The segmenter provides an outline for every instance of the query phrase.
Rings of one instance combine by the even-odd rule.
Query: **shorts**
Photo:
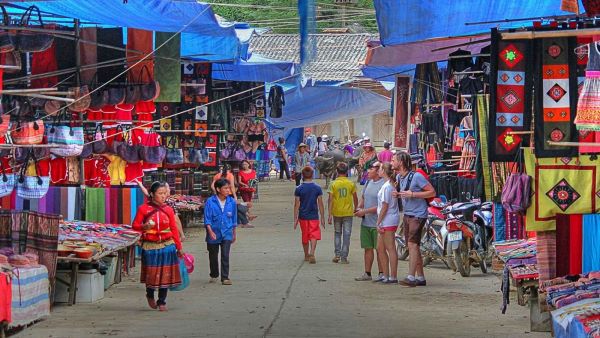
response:
[[[361,248],[366,249],[375,249],[377,246],[377,240],[378,232],[376,227],[373,227],[361,226],[360,236]]]
[[[420,244],[421,238],[422,230],[425,224],[426,220],[425,218],[420,218],[412,216],[404,216],[403,220],[405,241],[413,243]]]
[[[115,123],[116,117],[116,113],[117,111],[114,105],[106,105],[101,108],[102,114],[102,118],[104,121],[103,123],[103,127],[107,129],[111,128],[115,128],[117,125],[116,121]]]
[[[115,106],[116,110],[115,117],[121,124],[129,124],[133,121],[132,112],[135,106],[132,104],[120,104]]]
[[[299,220],[302,236],[302,244],[308,244],[310,240],[321,240],[320,220]]]

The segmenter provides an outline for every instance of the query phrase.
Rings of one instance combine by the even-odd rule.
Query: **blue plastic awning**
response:
[[[305,88],[297,87],[291,90],[285,92],[285,104],[282,117],[271,120],[278,126],[288,128],[296,128],[342,120],[374,115],[383,112],[388,112],[390,108],[390,99],[365,89],[341,87],[321,86],[306,86]]]
[[[266,58],[254,53],[247,61],[241,60],[237,62],[225,63],[213,63],[212,74],[213,78],[219,80],[258,82],[274,82],[291,76],[294,72],[294,63],[270,59]]]
[[[140,1],[136,0],[125,3],[121,0],[58,0],[56,1],[32,1],[20,2],[19,5],[26,6],[37,5],[42,11],[67,17],[79,19],[100,24],[121,27],[129,27],[153,31],[168,32],[179,32],[183,27],[181,55],[208,60],[216,60],[237,59],[240,54],[241,45],[233,23],[220,22],[209,5],[191,0],[146,0]]]
[[[573,14],[560,10],[560,1],[540,0],[521,0],[517,1],[501,0],[428,0],[424,1],[408,0],[374,0],[377,21],[381,40],[384,45],[393,45],[441,37],[457,36],[489,32],[490,28],[499,26],[504,28],[522,26],[526,21],[501,24],[496,23],[473,25],[464,25],[468,23],[534,17],[544,17]]]

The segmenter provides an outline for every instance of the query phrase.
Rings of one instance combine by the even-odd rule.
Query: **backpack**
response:
[[[503,208],[510,212],[517,213],[525,213],[530,204],[531,177],[524,173],[512,173],[508,178],[503,188],[501,196],[501,201]]]
[[[414,171],[410,171],[408,175],[407,180],[404,191],[406,191],[410,189],[410,186],[415,173]],[[399,212],[403,212],[403,205],[402,198],[399,197],[398,200],[398,206]],[[397,192],[400,192],[401,190],[400,183],[399,179],[397,185],[396,183],[396,188]]]

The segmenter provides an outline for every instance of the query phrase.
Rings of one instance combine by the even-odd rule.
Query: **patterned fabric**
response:
[[[82,210],[83,194],[81,187],[70,187],[50,186],[46,195],[40,199],[34,200],[28,200],[17,196],[16,191],[13,191],[11,195],[0,198],[0,206],[4,209],[23,210],[34,211],[51,214],[62,215],[65,220],[79,220],[83,218]]]
[[[540,284],[545,281],[556,277],[556,231],[539,231],[537,234],[537,263],[538,267]]]
[[[179,267],[179,261],[175,244],[160,249],[154,250],[142,250],[141,283],[145,283],[147,288],[157,289],[162,288],[169,288],[177,286],[182,283]]]
[[[49,273],[44,265],[36,268],[18,268],[14,270],[15,278],[12,279],[12,321],[8,328],[28,325],[50,315],[49,279]]]
[[[476,101],[473,112],[475,131],[475,137],[479,145],[480,153],[480,159],[478,162],[477,173],[477,177],[483,179],[483,188],[485,196],[485,201],[492,201],[492,187],[490,162],[489,159],[487,146],[480,146],[488,144],[488,136],[489,100],[489,95],[478,95]]]
[[[555,230],[555,217],[557,213],[572,214],[596,213],[600,197],[600,170],[596,162],[584,157],[578,158],[565,157],[561,158],[543,159],[536,158],[529,150],[525,150],[525,159],[526,171],[534,180],[531,186],[533,194],[531,204],[527,211],[527,231],[540,231]]]
[[[568,53],[575,48],[575,38],[549,38],[536,40],[536,49],[541,55],[542,65],[540,69],[541,74],[537,74],[536,88],[542,88],[541,95],[537,95],[535,114],[536,125],[535,130],[535,149],[536,157],[540,158],[544,157],[577,156],[577,147],[565,147],[548,145],[547,141],[553,141],[557,142],[577,140],[577,133],[573,123],[575,113],[572,108],[576,103],[577,95],[570,95],[577,92],[576,71],[576,58],[574,53]]]
[[[600,53],[597,42],[593,42],[589,44],[588,53],[588,64],[586,70],[586,75],[583,86],[581,90],[577,104],[577,115],[574,121],[578,130],[587,130],[600,131]]]
[[[519,147],[527,141],[528,137],[519,135],[514,135],[509,132],[514,131],[529,130],[531,118],[531,98],[532,88],[531,65],[533,60],[531,50],[532,46],[531,41],[518,40],[502,41],[495,30],[492,34],[492,58],[491,95],[489,121],[489,141],[488,145],[490,161],[510,161],[514,159]]]
[[[523,239],[525,238],[525,227],[523,215],[506,211],[506,240]]]

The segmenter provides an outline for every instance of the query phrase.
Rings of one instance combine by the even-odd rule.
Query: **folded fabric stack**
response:
[[[134,244],[140,237],[140,233],[133,230],[130,225],[120,224],[108,224],[80,221],[65,221],[60,223],[59,239],[60,244],[66,241],[79,241],[88,243],[96,243],[100,245],[103,251],[108,250],[114,251]]]
[[[593,298],[591,299],[584,299],[569,305],[566,305],[556,310],[552,311],[553,329],[555,338],[595,338],[600,336],[600,298]]]
[[[203,198],[200,196],[182,195],[178,194],[174,194],[169,196],[167,200],[167,204],[169,205],[177,211],[197,211],[201,209],[204,205]]]
[[[540,291],[542,292],[546,292],[546,303],[558,309],[585,299],[600,298],[600,273],[594,272],[595,273],[567,276],[561,277],[546,281],[543,282]]]
[[[496,254],[505,264],[508,269],[506,271],[515,279],[538,278],[539,274],[537,266],[537,260],[536,256],[537,252],[536,239],[529,239],[527,240],[515,240],[496,242],[494,244]]]

